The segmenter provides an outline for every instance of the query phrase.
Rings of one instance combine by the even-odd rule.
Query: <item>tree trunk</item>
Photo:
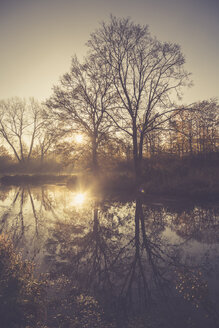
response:
[[[136,187],[138,191],[140,189],[142,174],[142,146],[141,141],[138,148],[137,131],[137,129],[132,129],[134,130],[133,137],[133,153],[134,163],[135,175]]]
[[[94,137],[92,143],[92,170],[94,175],[97,175],[98,173],[98,168],[99,170],[98,163],[98,159],[97,148],[97,144],[96,137]]]

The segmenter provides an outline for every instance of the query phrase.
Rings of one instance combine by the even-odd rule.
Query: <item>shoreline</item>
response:
[[[16,174],[14,175],[4,175],[0,177],[0,186],[33,186],[58,184],[59,185],[65,185],[70,189],[76,189],[79,185],[83,188],[88,188],[94,185],[93,190],[94,193],[101,194],[103,198],[111,198],[120,200],[134,200],[137,195],[141,195],[143,202],[154,202],[155,204],[164,203],[178,203],[180,202],[193,204],[196,203],[216,203],[219,199],[219,192],[206,189],[195,189],[191,183],[191,189],[188,185],[186,190],[179,187],[176,189],[163,185],[160,190],[155,191],[155,187],[150,189],[146,187],[146,183],[144,180],[141,186],[143,186],[140,192],[135,190],[135,186],[132,179],[126,177],[124,182],[124,177],[115,180],[116,176],[111,178],[101,179],[97,184],[96,181],[92,176],[82,176],[75,174],[64,174],[60,175],[46,174]]]

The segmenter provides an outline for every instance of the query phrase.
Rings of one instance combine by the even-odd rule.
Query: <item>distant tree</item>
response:
[[[110,93],[111,86],[111,82],[108,66],[104,65],[94,58],[87,58],[83,64],[80,63],[76,57],[72,59],[70,72],[66,74],[61,78],[59,86],[55,86],[53,89],[53,94],[46,103],[49,110],[47,115],[62,123],[67,132],[72,131],[72,133],[80,133],[84,135],[88,138],[92,156],[92,165],[95,172],[98,170],[98,154],[99,146],[105,142],[109,133],[111,125],[107,116],[106,113],[107,108],[112,105],[113,100],[112,93]]]
[[[149,157],[153,157],[151,156],[156,155],[162,151],[162,139],[163,135],[162,135],[161,131],[155,129],[150,132],[146,134],[145,138],[146,154]]]
[[[180,156],[182,156],[187,153],[191,153],[190,154],[195,152],[195,143],[194,145],[195,133],[194,127],[195,119],[195,114],[191,107],[191,110],[186,112],[178,111],[178,109],[176,109],[176,114],[173,119],[172,118],[169,122],[169,138],[171,150],[171,153],[175,153]]]
[[[171,97],[175,91],[176,96],[180,96],[180,88],[189,83],[189,75],[184,69],[185,60],[178,45],[167,42],[163,43],[151,37],[147,26],[142,26],[135,24],[128,19],[121,19],[111,16],[109,25],[103,22],[100,28],[92,34],[88,42],[88,46],[90,50],[90,56],[104,63],[104,67],[109,67],[108,72],[108,78],[113,81],[112,85],[113,89],[117,96],[112,105],[107,111],[111,119],[117,127],[131,137],[137,185],[141,184],[141,176],[143,152],[143,145],[146,135],[159,127],[169,119],[174,114],[174,104]]]
[[[218,102],[214,99],[208,101],[203,101],[198,103],[194,105],[195,117],[195,129],[197,146],[200,152],[207,153],[212,152],[218,150],[218,135],[219,113],[219,107]]]
[[[43,124],[42,111],[42,106],[38,102],[33,99],[28,100],[30,101],[23,100],[19,98],[13,98],[8,100],[4,100],[0,102],[0,136],[6,143],[12,151],[16,158],[18,162],[23,163],[30,160],[34,147],[36,140],[39,135],[40,130]]]
[[[190,111],[181,111],[176,109],[176,114],[172,120],[170,120],[169,125],[170,130],[169,139],[172,148],[171,152],[175,152],[180,156],[190,153],[191,154],[202,153],[204,154],[217,151],[218,149],[218,124],[219,106],[216,100],[212,100],[208,101],[203,101],[192,104]]]
[[[57,144],[59,144],[63,136],[63,132],[62,130],[57,123],[53,121],[48,119],[47,115],[45,115],[45,110],[43,110],[42,117],[43,121],[36,139],[36,145],[34,150],[35,154],[36,157],[41,159],[40,160],[41,164],[43,164],[45,157],[50,154],[56,152],[57,148]]]

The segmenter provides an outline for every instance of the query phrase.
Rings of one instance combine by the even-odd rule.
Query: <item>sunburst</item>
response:
[[[75,137],[75,141],[78,143],[82,143],[84,139],[82,134],[77,134]]]
[[[74,205],[79,205],[79,206],[83,204],[86,198],[85,193],[78,193],[76,194],[75,195],[73,201]]]

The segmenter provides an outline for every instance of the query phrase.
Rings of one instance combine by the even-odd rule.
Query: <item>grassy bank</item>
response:
[[[215,161],[205,160],[198,158],[175,159],[171,161],[166,158],[147,162],[144,168],[143,187],[146,193],[161,195],[168,195],[174,197],[183,197],[195,199],[212,200],[218,199],[219,193],[219,182],[218,178],[219,174],[219,166],[216,160]]]
[[[20,186],[25,185],[36,185],[49,184],[66,183],[70,176],[66,175],[62,175],[42,174],[35,174],[31,175],[25,174],[21,174],[19,175],[6,175],[2,176],[0,180],[1,184],[6,185]]]

